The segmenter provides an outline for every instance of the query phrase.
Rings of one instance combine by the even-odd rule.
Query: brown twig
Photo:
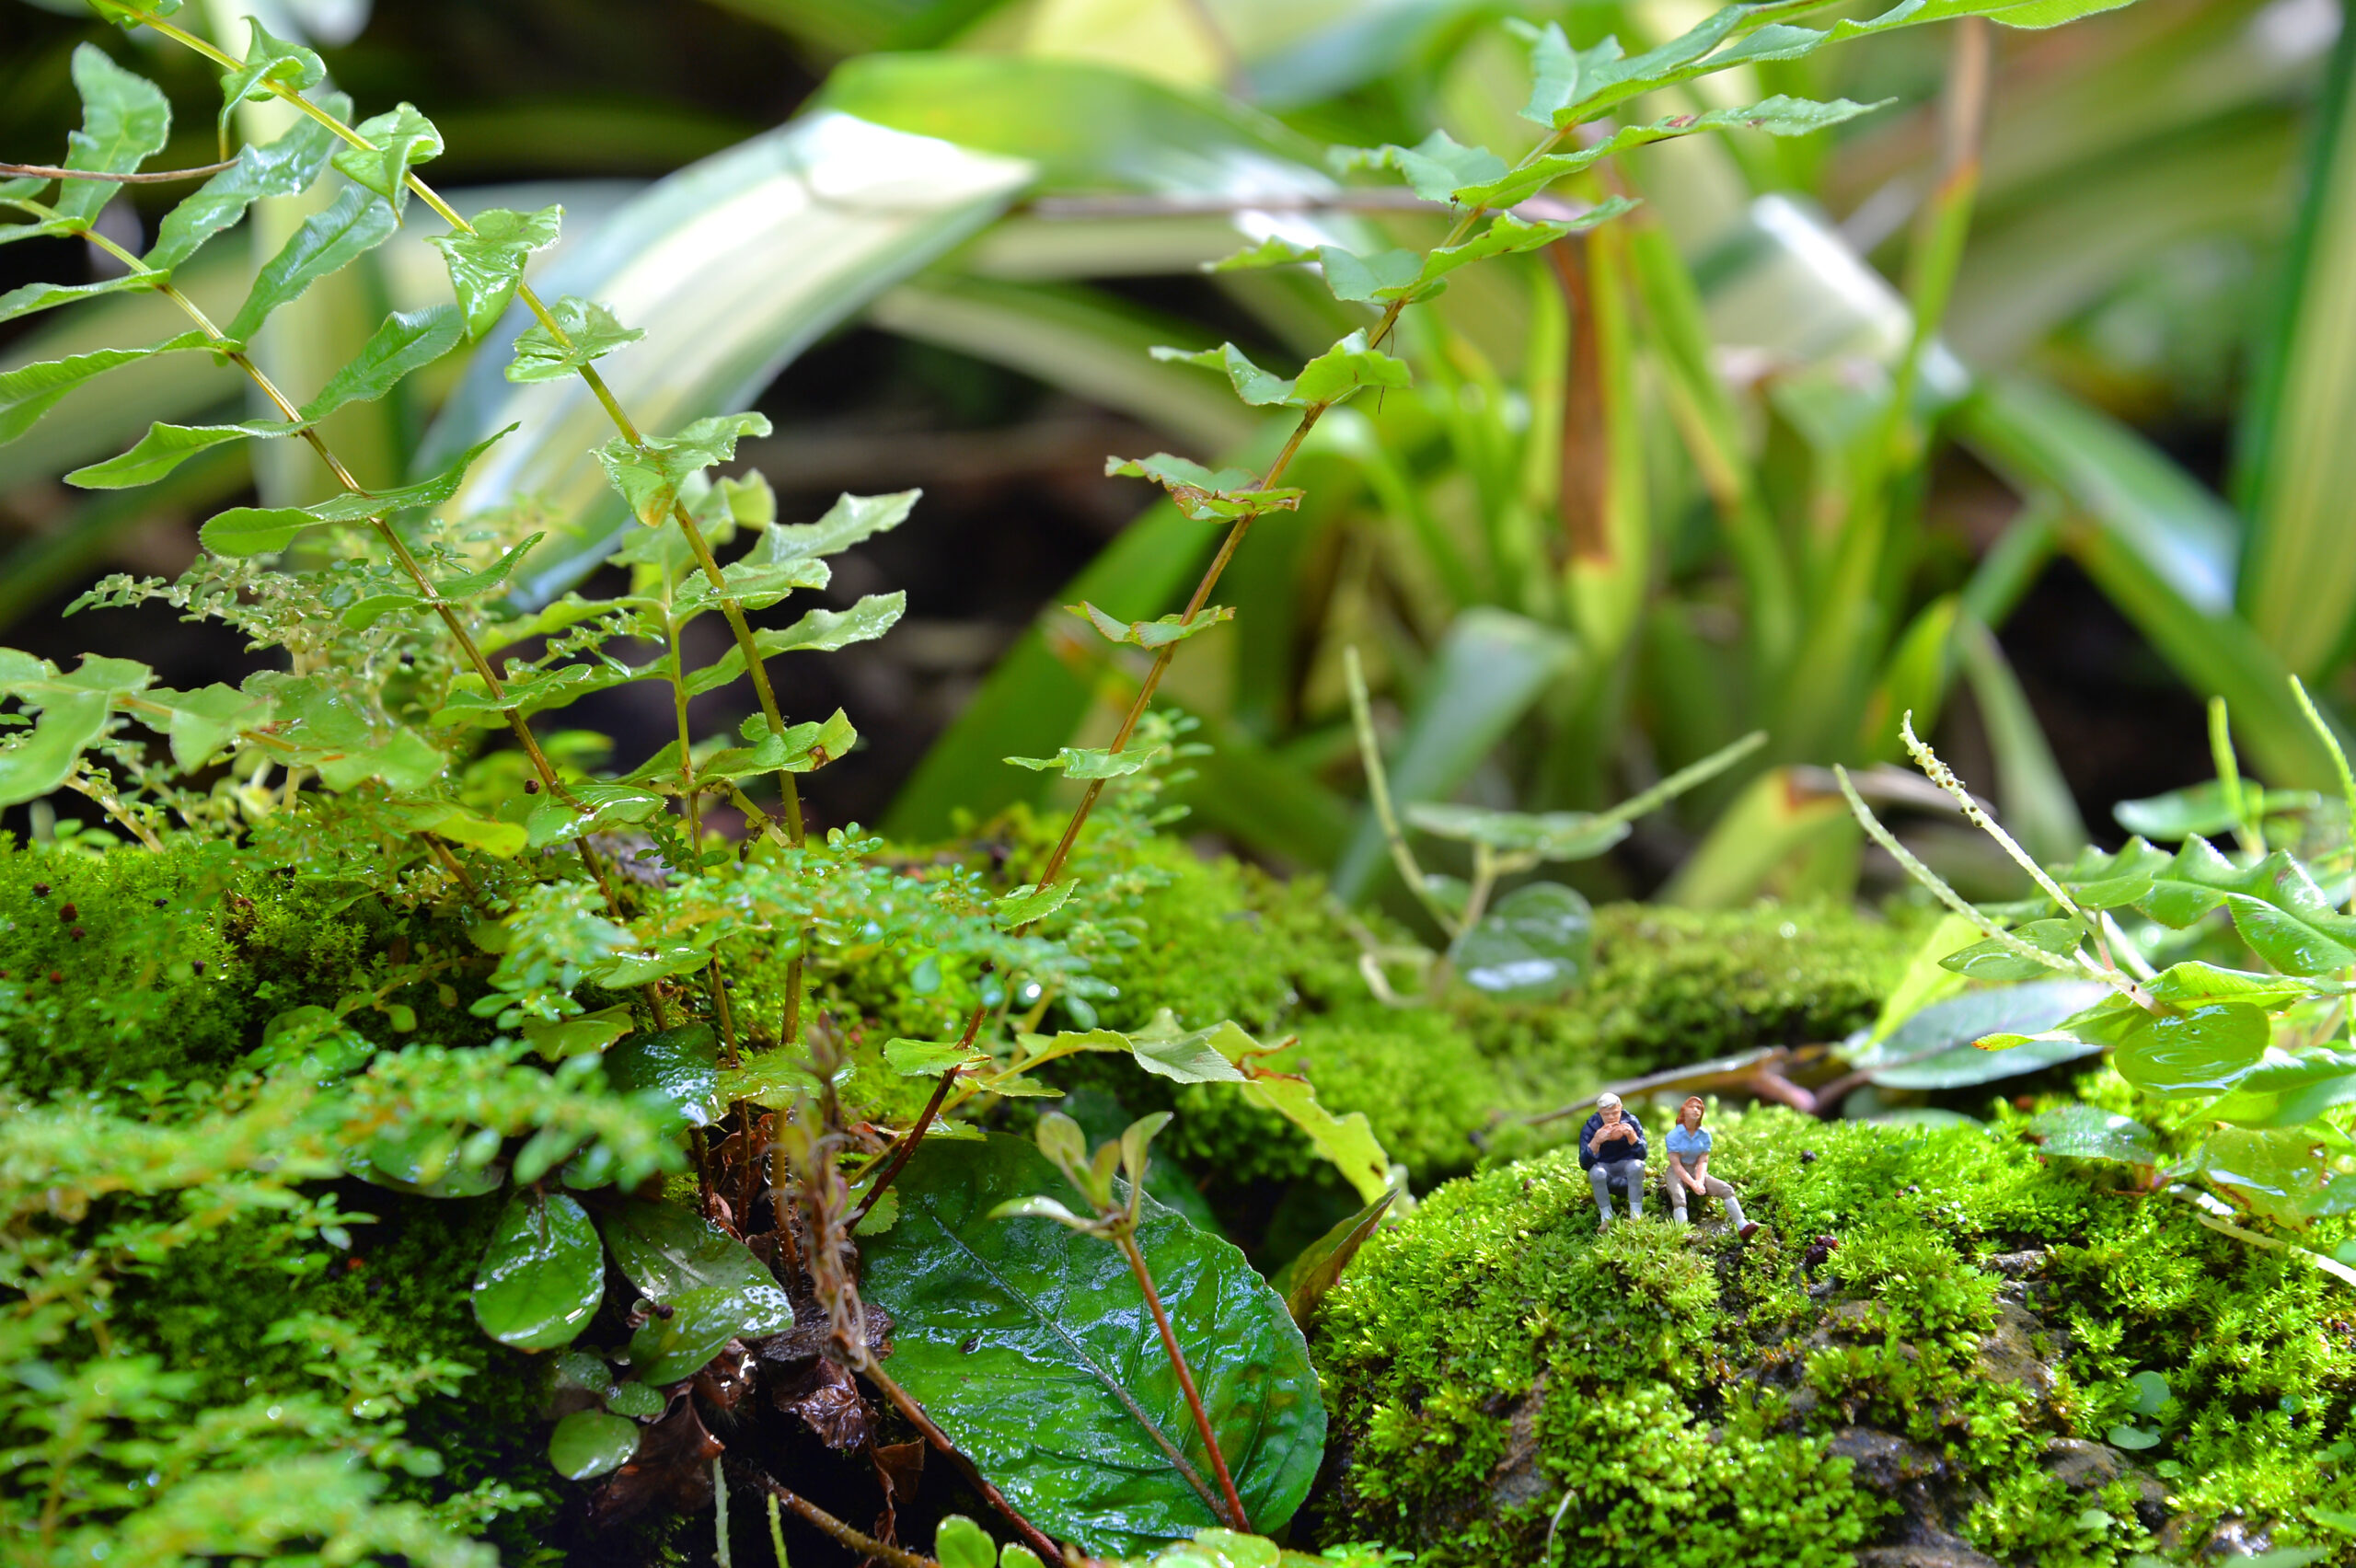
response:
[[[1133,1232],[1126,1231],[1115,1239],[1139,1284],[1161,1337],[1166,1355],[1177,1377],[1195,1422],[1207,1448],[1230,1513],[1229,1523],[1241,1532],[1249,1534],[1252,1528],[1191,1372],[1174,1333]]]
[[[0,179],[27,177],[47,179],[76,179],[120,183],[164,183],[214,175],[233,167],[238,160],[234,158],[219,163],[182,169],[147,172],[114,172],[74,169],[59,167],[0,162]]]
[[[724,1464],[740,1480],[773,1496],[795,1513],[855,1552],[895,1568],[940,1568],[936,1561],[872,1538],[821,1509],[778,1482],[764,1470],[746,1461],[732,1458]]]
[[[900,1140],[885,1167],[845,1221],[846,1229],[853,1232],[904,1168],[933,1122],[962,1069],[954,1066],[941,1074],[939,1083],[912,1127]],[[973,1032],[969,1028],[967,1044]]]
[[[988,1482],[904,1389],[870,1358],[859,1370],[880,1389],[905,1417],[921,1432],[933,1447],[955,1463],[987,1503],[1018,1529],[1031,1547],[1048,1563],[1064,1562],[1063,1553],[1054,1541],[1020,1514],[992,1482]]]

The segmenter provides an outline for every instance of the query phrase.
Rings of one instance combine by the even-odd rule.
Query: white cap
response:
[[[1621,1097],[1614,1093],[1607,1091],[1599,1096],[1597,1105],[1599,1110],[1622,1108],[1623,1103]]]

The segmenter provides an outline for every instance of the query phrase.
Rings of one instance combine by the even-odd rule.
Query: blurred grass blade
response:
[[[1967,445],[2025,493],[2052,490],[2068,507],[2062,544],[2186,683],[2203,695],[2224,697],[2263,776],[2280,787],[2334,788],[2338,774],[2292,698],[2283,663],[2232,610],[2236,521],[2223,504],[2129,431],[2050,388],[2017,380],[1991,381],[1958,412],[1958,432]]]
[[[2003,824],[2039,862],[2059,862],[2073,857],[2088,841],[2085,826],[2053,752],[2008,661],[1987,626],[1968,618],[1959,628],[1959,653],[1995,763],[1995,791]]]
[[[892,132],[835,112],[801,119],[663,180],[615,213],[587,243],[564,252],[535,282],[547,298],[571,294],[599,301],[649,338],[599,367],[642,430],[658,433],[749,400],[802,349],[987,223],[1031,178],[1028,164]],[[629,523],[618,501],[577,454],[613,434],[606,412],[577,380],[516,386],[503,374],[518,315],[488,340],[429,438],[422,467],[515,421],[524,428],[473,471],[456,505],[467,513],[525,493],[537,496],[561,523],[513,580],[520,602],[541,603],[589,571]]]
[[[2349,548],[2348,507],[2356,490],[2356,27],[2343,23],[2322,104],[2297,236],[2287,261],[2283,306],[2260,362],[2265,366],[2236,455],[2240,496],[2249,525],[2239,598],[2246,618],[2291,669],[2309,680],[2324,676],[2347,657],[2356,631],[2356,551]]]
[[[1854,891],[1860,837],[1849,811],[1836,793],[1804,788],[1797,769],[1775,768],[1759,777],[1724,813],[1656,898],[1661,903],[1700,910],[1736,908],[1768,894],[1794,901],[1814,895],[1845,898]]]
[[[166,514],[191,521],[250,485],[253,477],[248,450],[241,444],[205,452],[186,463],[158,483],[133,490],[100,495],[64,513],[48,530],[0,557],[0,627],[6,627],[40,609],[52,599],[87,583],[125,536]]]
[[[1443,799],[1471,774],[1553,682],[1569,673],[1578,657],[1576,645],[1559,630],[1494,607],[1475,606],[1462,612],[1449,628],[1419,683],[1401,737],[1390,759],[1391,788],[1399,803]],[[1332,879],[1336,896],[1355,903],[1369,891],[1372,877],[1388,862],[1380,825],[1369,810],[1363,813]]]
[[[1163,321],[1109,294],[1069,285],[1027,284],[949,276],[929,277],[896,287],[875,303],[868,317],[875,326],[1007,367],[1164,431],[1186,447],[1205,456],[1217,456],[1250,438],[1263,420],[1212,380],[1184,367],[1154,362],[1147,351],[1155,344],[1201,340],[1202,329],[1182,320]]]

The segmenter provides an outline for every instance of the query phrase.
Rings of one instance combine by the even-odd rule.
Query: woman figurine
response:
[[[1713,1142],[1712,1135],[1702,1126],[1705,1107],[1700,1096],[1689,1096],[1680,1106],[1676,1124],[1665,1138],[1668,1151],[1667,1184],[1674,1219],[1680,1224],[1688,1223],[1688,1194],[1715,1196],[1723,1202],[1728,1221],[1737,1228],[1738,1235],[1747,1241],[1760,1227],[1746,1218],[1738,1198],[1729,1184],[1707,1174],[1708,1159]]]

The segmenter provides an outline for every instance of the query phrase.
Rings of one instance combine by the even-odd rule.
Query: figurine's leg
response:
[[[1706,1177],[1703,1182],[1710,1195],[1720,1199],[1724,1205],[1728,1223],[1738,1231],[1748,1223],[1738,1197],[1729,1184],[1715,1177]]]
[[[1666,1185],[1673,1218],[1677,1224],[1688,1224],[1687,1190],[1679,1176],[1673,1162],[1668,1171]]]
[[[1633,1160],[1623,1161],[1631,1218],[1643,1218],[1643,1188],[1645,1170],[1642,1161]]]
[[[1608,1228],[1614,1216],[1609,1185],[1611,1170],[1607,1162],[1600,1161],[1589,1171],[1591,1188],[1600,1216],[1601,1228]]]

